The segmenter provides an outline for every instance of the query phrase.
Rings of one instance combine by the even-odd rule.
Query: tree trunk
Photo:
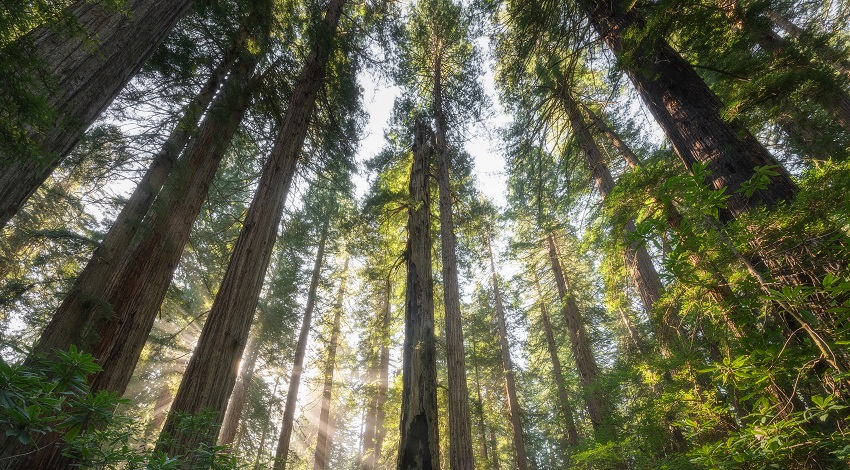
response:
[[[191,5],[192,0],[129,0],[120,9],[86,0],[80,0],[65,9],[65,13],[74,18],[82,33],[70,33],[67,28],[44,24],[17,41],[27,56],[40,62],[34,71],[10,71],[4,78],[8,85],[13,81],[22,82],[35,100],[44,100],[52,113],[49,123],[30,122],[16,110],[25,105],[14,96],[6,95],[12,87],[0,86],[0,101],[11,106],[4,111],[17,128],[26,129],[24,138],[32,149],[23,156],[3,150],[0,154],[0,228],[6,225],[29,197],[46,179],[76,144],[80,136],[109,105],[125,85],[138,71]]]
[[[332,436],[333,428],[330,422],[330,410],[332,398],[333,380],[336,358],[336,353],[339,340],[341,319],[343,310],[343,304],[346,288],[349,261],[347,257],[344,265],[342,278],[334,307],[334,314],[330,341],[329,341],[324,373],[324,380],[317,441],[314,457],[314,470],[324,470],[328,468],[332,446]]]
[[[282,470],[286,467],[298,393],[303,369],[303,365],[316,298],[317,291],[328,233],[329,217],[327,217],[322,229],[315,262],[312,273],[304,315],[298,341],[295,352],[292,372],[290,377],[281,430],[275,455],[274,470]]]
[[[488,236],[487,245],[490,261],[491,273],[495,304],[495,313],[505,379],[505,386],[507,395],[513,435],[513,445],[516,458],[516,465],[519,470],[528,470],[528,465],[521,420],[521,411],[517,395],[514,369],[510,353],[510,348],[507,335],[505,315],[492,248],[492,242]]]
[[[80,350],[91,352],[103,369],[90,380],[93,393],[104,390],[123,394],[129,381],[151,329],[189,235],[192,224],[201,208],[220,162],[249,104],[252,86],[245,86],[257,62],[256,56],[245,57],[236,64],[229,80],[201,127],[198,138],[189,146],[183,167],[170,177],[166,187],[158,197],[149,222],[149,228],[144,237],[128,258],[124,260],[107,289],[106,301],[92,305],[92,312],[86,316],[89,320],[80,337],[87,340],[77,345]],[[39,443],[41,450],[23,457],[19,467],[8,468],[37,469],[66,468],[71,461],[61,455],[62,449],[57,444],[62,436],[50,433]],[[14,445],[7,445],[3,452],[14,452]]]
[[[833,48],[823,44],[816,40],[818,45],[814,49],[815,53],[821,61],[833,67],[835,71],[850,78],[850,60],[844,57]],[[810,34],[803,28],[795,24],[790,19],[786,18],[776,11],[768,9],[764,12],[772,23],[788,35],[799,41],[804,41],[808,42],[813,39]]]
[[[210,105],[224,77],[232,68],[234,62],[244,46],[243,37],[226,53],[221,62],[197,95],[186,107],[181,118],[172,130],[159,152],[155,155],[149,168],[81,273],[35,344],[34,352],[38,354],[50,354],[54,349],[67,350],[73,343],[79,347],[90,345],[96,338],[82,338],[92,320],[89,316],[97,310],[96,305],[105,301],[107,287],[116,274],[122,260],[129,255],[132,242],[141,228],[143,219],[150,209],[156,196],[160,191],[172,169],[176,160],[198,128],[198,121]]]
[[[367,381],[370,385],[371,398],[367,406],[363,444],[363,450],[360,468],[364,470],[373,470],[380,459],[383,436],[383,422],[384,418],[383,407],[388,387],[389,349],[389,325],[391,317],[391,283],[389,277],[385,281],[384,289],[385,293],[383,308],[377,323],[377,332],[375,342],[375,356],[369,372]]]
[[[637,242],[631,242],[624,251],[625,263],[644,308],[649,316],[663,356],[668,357],[677,349],[678,327],[680,320],[678,313],[673,306],[653,308],[661,296],[662,286],[659,276],[645,247]],[[563,86],[558,92],[568,116],[571,128],[603,200],[614,190],[615,181],[590,130],[591,124],[587,123],[578,103],[572,95],[567,87]],[[629,220],[624,227],[625,237],[637,230],[633,220]]]
[[[385,412],[384,408],[389,388],[389,348],[391,340],[390,328],[391,316],[391,304],[389,300],[392,293],[390,278],[387,278],[386,282],[387,302],[382,325],[382,329],[379,368],[379,383],[375,408],[375,441],[373,459],[375,466],[380,462],[383,444],[386,435],[385,422]]]
[[[726,210],[720,216],[726,222],[758,206],[771,207],[781,202],[793,200],[797,189],[789,175],[752,135],[737,122],[727,122],[721,116],[723,105],[689,64],[662,39],[651,40],[630,32],[646,22],[637,10],[625,10],[622,4],[613,0],[582,0],[578,3],[585,11],[594,27],[625,68],[647,107],[672,143],[675,150],[689,170],[698,162],[706,165],[708,171],[707,182],[715,189],[727,188]],[[775,166],[780,175],[771,178],[771,184],[765,189],[756,191],[748,198],[738,191],[742,183],[752,179],[758,166]]]
[[[237,240],[221,285],[175,400],[173,410],[193,416],[207,409],[218,413],[214,426],[218,425],[235,382],[238,365],[256,309],[282,216],[286,197],[292,182],[319,91],[324,81],[328,60],[334,48],[337,26],[346,0],[331,0],[320,28],[327,35],[317,39],[293,90],[284,119],[270,155],[264,166],[255,196],[245,216],[245,222]],[[177,437],[167,422],[166,428],[175,438],[175,446],[194,449],[201,436],[185,434]],[[161,446],[169,454],[174,451]],[[189,467],[188,458],[183,465]]]
[[[434,108],[436,127],[436,142],[438,161],[439,202],[444,306],[445,312],[446,346],[448,386],[449,432],[449,467],[454,470],[474,470],[474,457],[472,447],[468,388],[466,378],[465,354],[460,307],[456,251],[456,237],[454,228],[450,173],[450,158],[447,137],[446,121],[442,103],[441,56],[436,58],[434,86]]]
[[[218,438],[218,445],[228,445],[233,443],[238,429],[242,413],[247,397],[247,391],[254,374],[255,367],[259,356],[260,345],[258,336],[252,336],[249,340],[244,353],[239,376],[233,389]]]
[[[560,361],[558,355],[558,349],[549,315],[537,275],[538,274],[534,273],[536,287],[540,304],[541,316],[548,349],[552,364],[553,374],[558,391],[559,400],[558,407],[562,414],[562,418],[566,433],[565,446],[565,452],[571,447],[578,445],[579,438],[575,423],[572,407],[569,400],[566,386]]]
[[[409,187],[410,199],[408,206],[408,236],[406,252],[407,276],[405,308],[405,337],[403,347],[403,379],[399,450],[397,464],[398,470],[439,470],[440,460],[437,409],[437,395],[436,350],[434,324],[433,283],[431,264],[430,203],[429,184],[429,175],[432,135],[426,124],[417,120],[414,131],[413,158]]]
[[[562,306],[562,313],[569,332],[570,342],[589,416],[595,431],[599,431],[603,429],[609,407],[606,401],[600,394],[597,383],[599,371],[586,331],[582,316],[574,297],[569,288],[568,279],[562,270],[553,234],[548,234],[547,239],[550,260]]]
[[[474,340],[472,343],[472,356],[475,379],[477,399],[476,410],[476,415],[478,419],[478,427],[481,444],[483,461],[489,463],[489,457],[487,443],[486,427],[484,413],[484,403],[481,388],[481,384],[479,368],[477,360],[477,354]]]

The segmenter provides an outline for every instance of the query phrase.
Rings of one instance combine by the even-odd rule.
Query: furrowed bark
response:
[[[327,217],[322,228],[306,304],[298,341],[295,352],[292,372],[290,377],[282,424],[275,455],[274,470],[282,470],[286,468],[290,441],[294,420],[296,403],[303,370],[303,365],[316,298],[318,285],[320,277],[325,247],[328,235],[329,217]]]
[[[270,155],[264,166],[255,195],[246,213],[244,225],[237,240],[221,285],[171,410],[195,416],[203,410],[210,410],[217,414],[213,426],[218,426],[235,382],[238,368],[238,359],[242,354],[256,310],[289,189],[292,183],[319,92],[323,84],[329,58],[334,49],[338,23],[346,0],[330,0],[325,16],[318,26],[323,35],[317,38],[295,85],[282,123]],[[166,427],[180,447],[188,448],[210,437],[184,434],[176,436],[170,422],[166,422]],[[162,450],[172,455],[173,450],[160,446]],[[187,468],[191,459],[184,459]]]
[[[343,308],[343,302],[346,291],[346,284],[349,261],[347,257],[344,265],[342,278],[334,307],[334,314],[330,340],[328,346],[324,375],[324,380],[317,441],[314,457],[314,470],[324,470],[328,468],[332,443],[333,427],[330,422],[330,413],[337,346],[339,341],[341,319]]]
[[[223,418],[223,422],[221,430],[218,437],[218,445],[224,445],[232,444],[238,430],[242,412],[247,398],[247,391],[254,374],[255,367],[259,356],[259,341],[258,337],[254,335],[249,340],[244,353],[239,375],[232,392],[227,409]]]
[[[449,427],[449,454],[450,468],[457,470],[474,470],[474,457],[472,447],[468,388],[466,378],[465,355],[460,306],[457,269],[456,238],[454,227],[450,175],[450,158],[447,140],[446,118],[442,106],[441,55],[436,59],[433,96],[436,127],[436,142],[438,161],[439,206],[440,220],[442,265],[445,316],[448,387]]]
[[[721,115],[724,106],[686,60],[662,39],[651,40],[630,33],[645,24],[645,20],[637,10],[624,10],[623,4],[613,0],[581,0],[579,4],[598,33],[623,65],[645,104],[672,143],[675,150],[689,170],[698,162],[704,164],[709,172],[707,183],[716,190],[727,188],[726,210],[720,216],[727,222],[757,207],[772,207],[781,202],[793,200],[797,190],[796,185],[774,157],[745,129],[737,121],[726,122]],[[771,178],[771,184],[765,189],[755,191],[750,198],[737,191],[743,183],[751,179],[759,166],[774,166],[780,175]]]
[[[505,387],[508,398],[508,402],[513,438],[513,446],[516,458],[516,465],[519,470],[525,470],[529,469],[521,420],[521,410],[517,396],[515,374],[508,341],[504,308],[502,301],[492,247],[492,242],[488,236],[487,245],[491,270],[492,285],[494,290],[495,310],[495,317],[497,325],[505,380]]]
[[[123,11],[86,0],[80,0],[66,8],[65,12],[76,20],[84,34],[74,34],[53,25],[42,25],[18,40],[18,45],[39,63],[36,70],[29,71],[34,77],[20,77],[21,71],[11,71],[6,80],[22,80],[33,84],[32,95],[43,99],[54,113],[49,125],[28,122],[20,110],[8,109],[3,112],[11,122],[17,121],[19,128],[26,129],[24,137],[33,148],[32,155],[23,156],[0,150],[0,228],[4,227],[30,196],[47,178],[76,144],[82,134],[109,105],[125,85],[141,68],[153,52],[192,4],[192,0],[128,0]],[[0,96],[3,103],[16,103],[15,96]],[[7,87],[0,87],[0,94],[6,94]]]
[[[34,348],[34,353],[48,355],[55,349],[66,350],[73,344],[83,348],[97,339],[83,336],[94,334],[87,327],[92,320],[91,315],[98,310],[97,304],[105,302],[107,288],[116,275],[123,259],[128,256],[134,239],[142,227],[143,220],[171,172],[178,157],[197,130],[201,116],[209,107],[225,76],[232,68],[234,62],[244,46],[242,38],[225,55],[216,69],[195,97],[185,108],[182,116],[159,151],[154,157],[149,168],[110,228],[103,241],[98,247],[42,333]]]
[[[412,470],[440,469],[440,461],[437,411],[437,397],[436,350],[434,324],[433,284],[431,260],[430,205],[429,182],[429,162],[432,150],[430,129],[422,121],[417,121],[414,131],[413,158],[409,187],[410,197],[408,212],[408,238],[406,252],[407,276],[405,308],[405,337],[403,347],[403,379],[399,450],[397,464],[397,470]]]
[[[123,395],[151,329],[189,235],[193,223],[205,199],[217,169],[249,105],[252,87],[246,85],[257,63],[256,56],[243,57],[235,66],[233,74],[201,126],[198,137],[189,147],[181,168],[172,175],[155,203],[146,232],[136,248],[123,262],[107,288],[106,301],[93,306],[81,338],[88,338],[87,342],[78,345],[79,349],[91,352],[103,369],[91,378],[92,392],[104,390]],[[60,436],[49,433],[40,444],[40,451],[26,455],[18,468],[27,469],[67,468],[72,461],[61,455]]]

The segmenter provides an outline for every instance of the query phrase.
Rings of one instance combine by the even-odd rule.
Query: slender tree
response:
[[[283,417],[282,425],[275,454],[274,470],[285,470],[288,456],[291,436],[293,427],[297,398],[303,370],[303,365],[317,293],[329,227],[329,218],[326,218],[321,230],[314,266],[312,272],[305,310],[295,352],[293,367],[291,372]]]
[[[506,391],[508,399],[508,406],[513,436],[513,445],[516,458],[517,469],[524,470],[529,469],[528,458],[526,454],[525,439],[523,432],[521,417],[522,412],[519,404],[514,367],[511,357],[503,303],[499,286],[498,277],[492,246],[492,241],[488,232],[487,246],[495,304],[495,312],[496,327],[499,338]]]
[[[331,335],[327,347],[324,369],[324,381],[319,421],[317,442],[314,457],[314,470],[327,470],[330,460],[330,453],[332,446],[333,427],[330,418],[334,380],[334,371],[336,364],[336,355],[340,332],[340,326],[343,309],[343,303],[346,293],[346,287],[348,272],[349,258],[345,259],[342,275],[336,301],[333,307],[333,319],[331,329]]]

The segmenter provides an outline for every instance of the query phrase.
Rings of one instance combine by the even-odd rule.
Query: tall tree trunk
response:
[[[505,381],[505,387],[507,395],[513,436],[513,445],[516,458],[516,465],[519,470],[525,470],[529,469],[521,420],[521,410],[517,396],[514,367],[510,354],[510,347],[508,341],[504,308],[501,295],[491,241],[488,234],[487,246],[491,270],[492,285],[494,293],[495,307],[495,314],[500,345]]]
[[[86,330],[91,321],[90,315],[97,310],[96,305],[105,301],[107,288],[115,276],[122,260],[129,254],[133,240],[142,227],[142,222],[173,168],[176,160],[198,128],[199,120],[209,107],[224,77],[232,68],[234,62],[244,47],[245,37],[241,37],[226,54],[219,65],[196,96],[184,109],[183,114],[152,161],[150,166],[96,250],[44,330],[33,348],[36,354],[48,354],[55,349],[66,350],[72,344],[82,347],[93,342],[95,338],[83,338],[84,333],[91,334],[95,332]]]
[[[675,150],[689,170],[698,162],[705,164],[709,173],[707,182],[715,189],[727,188],[726,210],[720,216],[726,222],[758,206],[771,207],[781,202],[793,199],[797,189],[789,175],[754,137],[736,121],[728,122],[721,117],[723,105],[689,64],[664,39],[649,39],[634,31],[646,23],[645,19],[636,9],[626,10],[625,5],[613,0],[580,0],[579,4],[598,33],[623,64],[647,107],[672,143]],[[752,179],[758,166],[775,166],[780,175],[771,178],[771,183],[767,188],[755,191],[750,198],[737,191],[743,183]]]
[[[92,377],[91,386],[94,392],[105,390],[123,394],[129,381],[151,329],[189,235],[192,224],[201,208],[220,162],[249,104],[252,86],[246,86],[257,63],[256,55],[240,59],[220,96],[204,120],[197,139],[189,146],[183,166],[170,177],[166,187],[158,197],[150,218],[148,231],[129,257],[125,259],[107,289],[106,301],[92,305],[92,312],[87,315],[88,322],[79,337],[87,340],[77,345],[80,350],[91,351],[103,370]],[[71,461],[61,455],[60,435],[48,434],[39,442],[40,450],[22,457],[17,468],[10,462],[8,468],[37,469],[66,468]],[[4,451],[17,454],[13,444],[5,446]]]
[[[434,324],[433,283],[431,264],[431,246],[429,176],[432,135],[426,124],[417,120],[414,131],[413,158],[409,182],[410,201],[408,205],[408,237],[406,251],[407,277],[405,308],[405,337],[403,347],[403,379],[399,450],[397,464],[398,470],[438,470],[440,466],[437,402],[436,350]]]
[[[534,273],[536,288],[540,305],[542,323],[553,370],[553,374],[558,391],[559,402],[558,407],[561,412],[563,424],[566,432],[565,447],[565,451],[571,447],[577,446],[579,438],[575,423],[572,407],[569,400],[566,386],[561,365],[558,354],[558,349],[549,315],[537,275],[538,274]]]
[[[316,298],[317,291],[328,233],[328,228],[330,217],[327,217],[322,229],[313,270],[304,314],[294,357],[292,372],[290,378],[280,434],[274,460],[274,470],[282,470],[286,468],[291,435],[293,427],[297,398],[303,370],[303,365]]]
[[[328,346],[324,375],[324,382],[318,430],[317,443],[314,456],[314,470],[324,470],[328,468],[332,446],[332,439],[333,427],[330,422],[330,411],[332,399],[333,379],[336,360],[336,353],[339,340],[341,319],[343,310],[343,304],[346,288],[349,261],[347,257],[343,269],[343,273],[334,307],[334,314],[330,340]]]
[[[446,119],[442,102],[442,92],[441,55],[436,60],[433,96],[436,127],[436,142],[438,161],[439,206],[440,220],[444,308],[445,312],[446,346],[448,386],[449,432],[449,467],[455,470],[474,470],[474,457],[472,447],[468,388],[466,378],[465,354],[460,307],[456,250],[456,237],[454,228],[450,173],[450,151],[447,141]]]
[[[484,413],[484,403],[481,388],[479,367],[477,358],[477,354],[474,340],[472,343],[472,357],[474,372],[476,388],[477,401],[475,409],[478,420],[478,428],[480,436],[482,456],[484,462],[490,463],[487,442],[486,427]]]
[[[653,309],[661,295],[662,285],[659,276],[645,247],[637,242],[633,242],[625,247],[625,264],[643,305],[650,318],[663,355],[668,358],[677,348],[678,328],[680,322],[678,312],[672,305]],[[585,160],[603,200],[614,190],[615,181],[590,130],[591,124],[587,123],[578,103],[565,84],[558,92],[568,116],[573,133],[580,147]],[[629,220],[624,226],[625,238],[636,231],[634,220]]]
[[[568,283],[568,279],[562,269],[554,237],[551,233],[546,236],[551,264],[562,305],[562,313],[569,332],[570,342],[590,420],[595,431],[605,431],[606,414],[610,408],[598,389],[598,380],[599,370],[591,347],[582,316]],[[613,437],[605,435],[606,438]]]
[[[254,470],[258,470],[260,467],[260,462],[265,452],[265,448],[271,416],[271,409],[274,403],[276,403],[276,395],[280,382],[281,374],[276,374],[275,382],[269,402],[269,407],[268,411],[264,416],[264,421],[258,448],[257,456],[254,463]],[[235,448],[239,447],[237,444]]]
[[[247,397],[248,388],[253,377],[255,368],[259,356],[260,344],[260,339],[255,335],[250,338],[246,346],[240,370],[239,376],[234,386],[225,415],[224,414],[222,427],[218,437],[218,445],[228,445],[233,443],[240,423],[242,413]]]
[[[375,421],[375,441],[373,457],[373,461],[376,466],[379,463],[381,458],[384,440],[386,435],[385,422],[385,412],[384,408],[389,388],[389,349],[391,340],[390,336],[391,308],[391,304],[389,300],[392,294],[392,286],[389,277],[386,280],[387,301],[382,326],[381,345],[379,367],[379,383],[376,402]]]
[[[379,437],[383,431],[383,407],[388,387],[389,338],[388,337],[391,314],[391,283],[389,277],[385,281],[384,290],[385,294],[381,313],[376,324],[377,328],[375,339],[374,357],[366,380],[370,385],[369,391],[371,395],[367,406],[360,469],[365,470],[373,470],[380,458],[381,451],[379,441]]]
[[[242,354],[256,309],[282,215],[286,197],[292,182],[319,91],[323,83],[329,58],[334,48],[337,28],[346,0],[331,0],[319,29],[325,36],[315,38],[315,42],[292,92],[284,119],[269,157],[265,164],[254,198],[246,213],[244,225],[237,240],[221,285],[178,392],[172,410],[193,416],[205,409],[219,413],[213,424],[218,425],[235,382],[239,358]],[[179,447],[192,446],[200,442],[201,436],[184,434],[176,436],[168,421],[165,428],[175,437],[175,445]],[[162,445],[162,450],[168,453],[173,451]]]
[[[22,157],[16,152],[0,151],[0,228],[6,225],[29,197],[46,179],[76,144],[81,135],[110,104],[125,85],[138,71],[191,5],[192,0],[129,0],[120,8],[86,0],[78,0],[64,10],[82,33],[54,25],[43,25],[17,40],[25,55],[38,60],[37,70],[25,70],[22,77],[20,71],[5,71],[3,82],[22,81],[36,100],[44,100],[53,114],[47,126],[29,121],[12,107],[19,99],[6,94],[17,87],[0,86],[0,101],[11,106],[5,110],[7,118],[21,129],[26,129],[25,138],[33,149]]]

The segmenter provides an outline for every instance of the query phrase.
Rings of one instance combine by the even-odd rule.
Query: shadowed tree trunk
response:
[[[510,354],[510,348],[507,335],[505,315],[492,248],[492,243],[488,233],[487,246],[491,270],[492,285],[494,293],[496,326],[499,338],[505,381],[505,387],[508,399],[508,406],[513,436],[513,446],[516,458],[516,465],[519,470],[525,470],[529,469],[521,420],[521,410],[517,396],[515,374],[512,360]]]
[[[316,298],[317,291],[328,233],[328,229],[330,217],[326,217],[322,228],[310,285],[308,292],[307,301],[294,357],[294,361],[287,394],[281,429],[275,455],[274,470],[282,470],[286,467],[298,393],[303,369],[303,365]]]
[[[438,177],[442,264],[445,318],[448,387],[449,429],[449,465],[454,470],[474,470],[474,459],[472,447],[468,388],[466,378],[465,355],[460,306],[457,268],[456,239],[454,228],[450,174],[450,158],[447,140],[446,118],[443,110],[442,97],[441,56],[438,55],[436,62],[433,94],[434,98],[433,106],[435,115]]]
[[[47,126],[30,122],[12,107],[18,99],[6,94],[19,86],[0,86],[0,101],[10,105],[3,115],[26,133],[23,137],[33,149],[22,156],[6,147],[0,151],[0,228],[6,225],[29,197],[47,178],[76,144],[82,134],[109,105],[125,85],[138,71],[191,5],[192,0],[129,0],[120,8],[86,0],[78,0],[64,10],[76,23],[82,33],[47,24],[38,27],[17,41],[24,54],[38,61],[36,70],[4,71],[1,83],[22,82],[32,86],[27,90],[38,100],[43,99],[53,114]]]
[[[534,273],[534,279],[540,305],[542,323],[549,353],[552,364],[554,378],[558,391],[559,402],[558,407],[561,412],[566,438],[564,440],[565,450],[578,444],[579,438],[575,423],[572,407],[568,397],[567,390],[559,357],[558,356],[558,349],[549,315],[537,275],[537,273]]]
[[[329,341],[324,373],[324,382],[316,448],[314,456],[314,470],[324,470],[328,468],[332,446],[333,427],[330,422],[330,410],[332,402],[333,379],[336,360],[336,353],[339,340],[341,319],[343,310],[343,304],[345,293],[349,261],[347,257],[344,265],[342,278],[334,307],[334,314],[330,340]]]
[[[93,305],[81,337],[87,340],[77,345],[80,350],[91,351],[103,370],[92,377],[91,386],[94,392],[104,390],[123,394],[149,334],[189,235],[192,224],[201,208],[220,162],[249,104],[252,86],[249,82],[257,61],[257,56],[243,56],[235,66],[231,77],[202,124],[198,137],[186,150],[187,154],[156,201],[144,236],[128,258],[124,261],[107,288],[106,301]],[[19,468],[8,462],[9,468],[36,469],[65,468],[72,462],[61,454],[61,446],[55,445],[62,436],[47,434],[40,443],[40,451],[23,456]],[[14,445],[6,445],[3,451],[15,454]]]
[[[239,425],[242,413],[247,397],[247,391],[254,374],[255,367],[259,356],[259,338],[255,335],[250,338],[244,352],[239,376],[233,389],[225,415],[224,415],[222,427],[218,437],[218,445],[224,445],[233,444]]]
[[[414,130],[413,157],[409,184],[410,200],[408,204],[408,236],[406,252],[407,276],[405,310],[405,337],[403,347],[403,379],[399,450],[397,464],[397,470],[439,470],[440,464],[437,407],[437,397],[436,350],[434,324],[433,283],[431,264],[430,204],[429,175],[432,134],[425,123],[417,120]]]
[[[211,410],[216,413],[214,427],[219,424],[236,379],[239,358],[242,354],[256,309],[275,241],[287,194],[291,185],[320,89],[323,83],[329,58],[334,49],[337,26],[346,0],[330,0],[324,18],[317,27],[321,36],[317,38],[293,89],[285,115],[270,155],[264,166],[254,198],[246,213],[244,225],[237,240],[222,282],[176,397],[172,410],[195,416],[203,410]],[[175,447],[194,448],[202,436],[181,433],[178,437],[170,419],[165,428],[174,438]],[[160,449],[171,455],[175,451],[160,442]],[[190,466],[189,459],[184,459],[184,467]]]
[[[569,332],[570,343],[577,369],[589,417],[595,431],[603,430],[607,412],[610,408],[605,399],[599,394],[598,383],[599,370],[591,347],[582,316],[561,266],[554,237],[550,232],[547,236],[547,242],[551,264],[562,305],[562,313]]]
[[[201,115],[206,111],[226,74],[231,70],[234,62],[244,47],[245,38],[241,37],[231,48],[195,98],[186,106],[180,119],[173,129],[160,150],[154,157],[149,168],[81,273],[35,344],[34,353],[47,354],[54,349],[67,350],[70,345],[74,344],[82,348],[97,339],[83,337],[84,333],[89,334],[95,333],[87,329],[91,314],[97,311],[96,305],[105,301],[107,287],[116,274],[122,259],[128,256],[134,238],[142,227],[142,222],[171,171],[177,158],[197,130]]]
[[[726,211],[722,211],[721,218],[728,221],[758,206],[772,207],[779,202],[793,200],[797,189],[789,175],[754,137],[736,121],[726,122],[721,115],[724,106],[686,60],[662,39],[650,39],[634,30],[645,24],[645,19],[636,9],[625,10],[625,5],[613,0],[580,0],[579,5],[584,10],[593,26],[625,68],[645,104],[672,143],[675,150],[689,170],[698,162],[705,164],[709,173],[707,183],[715,189],[727,188]],[[743,183],[752,179],[758,166],[776,166],[779,175],[771,178],[771,183],[767,188],[755,191],[750,198],[737,191]]]

